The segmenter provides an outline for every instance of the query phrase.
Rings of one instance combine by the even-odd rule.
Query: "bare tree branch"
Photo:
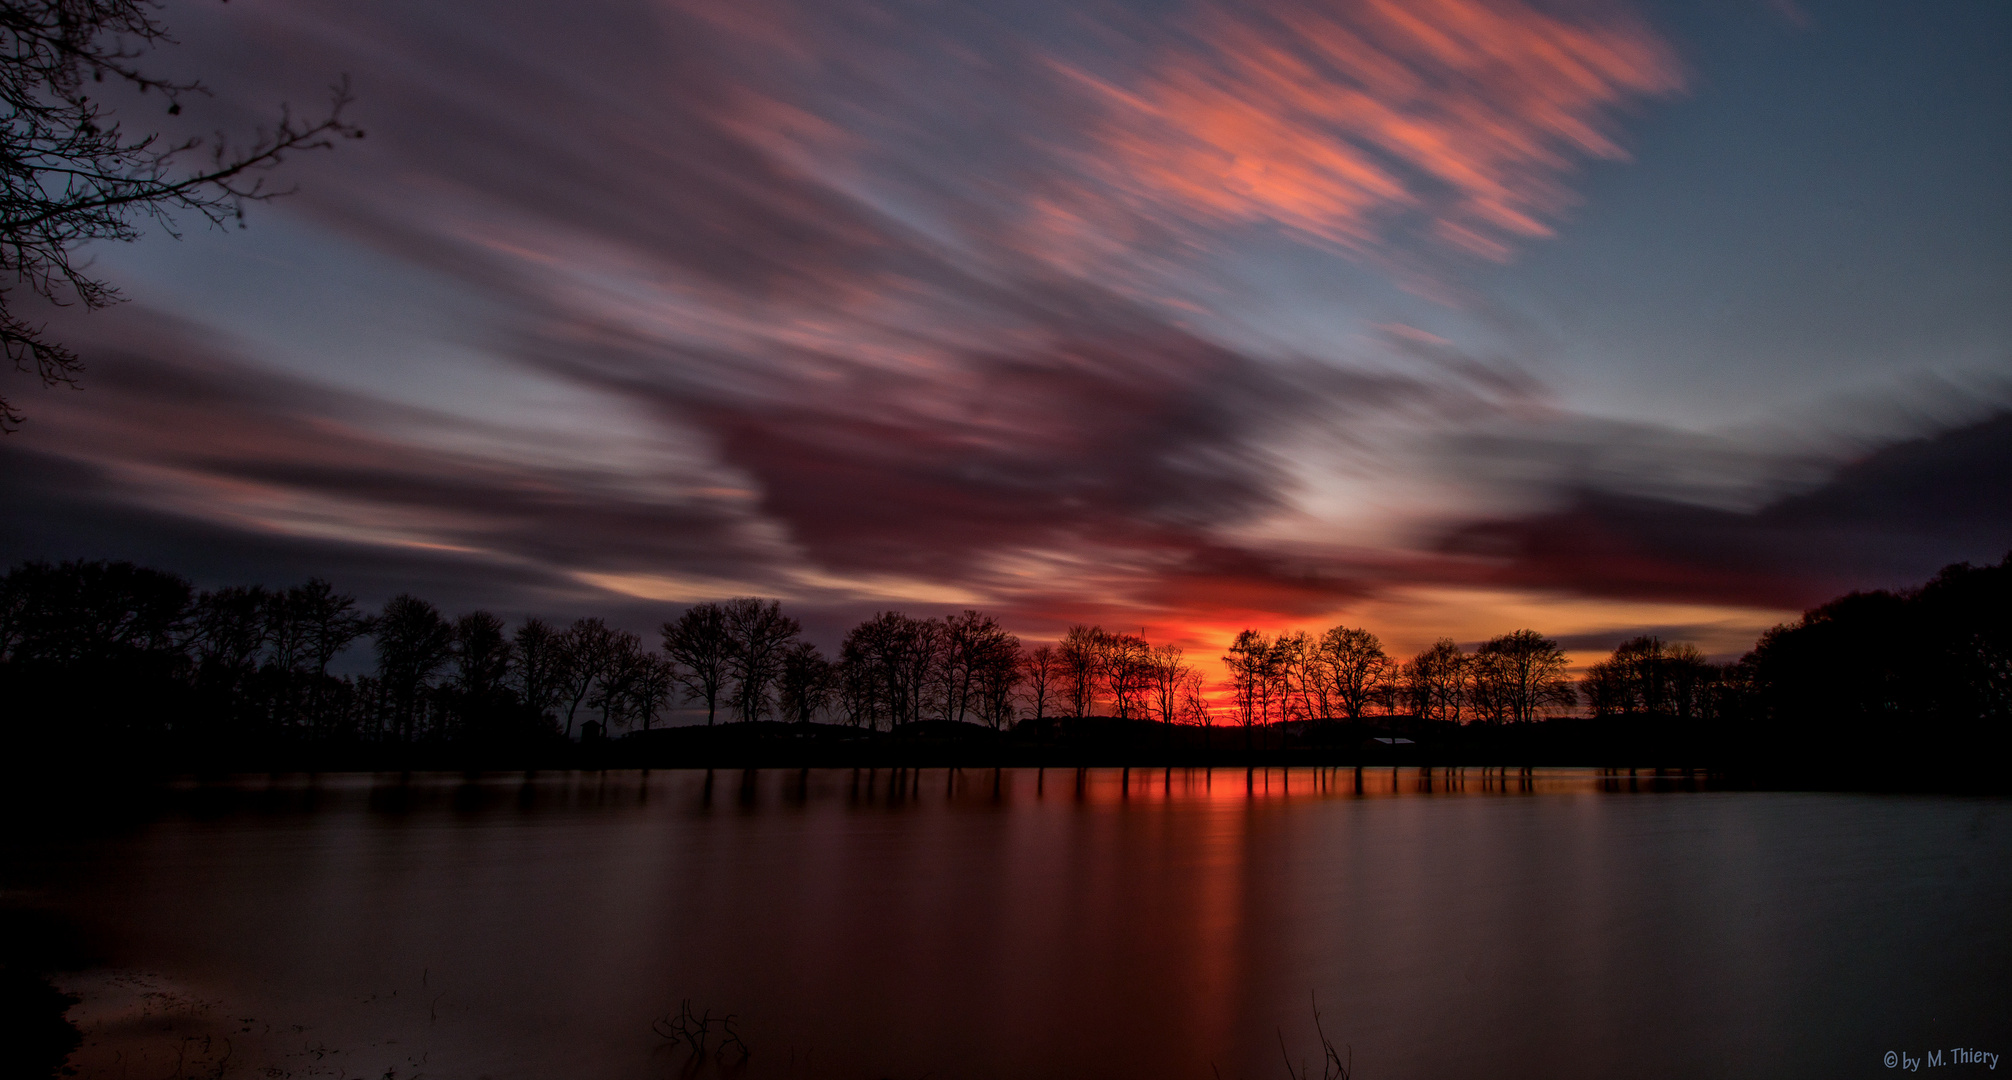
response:
[[[328,111],[319,120],[301,120],[282,104],[278,122],[239,145],[223,134],[165,144],[158,134],[129,137],[111,111],[86,91],[108,79],[166,99],[169,115],[181,113],[183,97],[209,95],[199,82],[177,83],[149,76],[136,65],[150,49],[175,42],[158,20],[155,0],[0,0],[0,282],[0,346],[17,371],[32,375],[46,387],[75,386],[83,365],[76,352],[50,337],[46,328],[16,316],[10,301],[20,287],[53,304],[98,309],[123,301],[117,289],[74,261],[77,247],[91,240],[135,241],[148,220],[178,238],[175,215],[193,213],[215,227],[243,219],[244,204],[289,194],[292,189],[268,187],[268,174],[294,152],[324,149],[365,133],[343,117],[352,100],[346,76],[331,88]],[[13,403],[0,396],[0,432],[16,430],[25,417]],[[207,161],[190,171],[187,161],[205,157]]]

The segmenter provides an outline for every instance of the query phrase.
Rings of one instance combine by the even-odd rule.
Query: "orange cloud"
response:
[[[1322,242],[1362,251],[1385,239],[1394,221],[1407,217],[1441,240],[1486,258],[1505,259],[1514,238],[1548,235],[1547,220],[1572,200],[1560,178],[1580,157],[1621,158],[1624,151],[1609,137],[1610,114],[1634,98],[1670,94],[1683,86],[1675,56],[1645,25],[1619,14],[1566,18],[1514,0],[1361,0],[1351,3],[1295,3],[1263,12],[1217,5],[1201,10],[1183,44],[1165,50],[1129,85],[1065,68],[1103,101],[1104,115],[1095,131],[1096,175],[1145,212],[1209,224],[1268,223]]]

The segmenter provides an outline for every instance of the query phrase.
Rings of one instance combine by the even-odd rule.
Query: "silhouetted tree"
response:
[[[1950,565],[1917,591],[1853,593],[1808,611],[1796,622],[1772,628],[1722,681],[1737,684],[1752,706],[1752,731],[1739,745],[1756,763],[1765,768],[1841,768],[1866,776],[1903,768],[1983,777],[2005,770],[2012,741],[2012,561],[2010,554],[1997,566]]]
[[[729,633],[725,607],[715,601],[693,605],[676,620],[665,622],[661,628],[663,650],[674,665],[675,676],[684,689],[687,701],[703,701],[706,705],[708,726],[713,724],[730,677],[734,644]]]
[[[1326,679],[1331,697],[1348,719],[1359,722],[1378,697],[1380,691],[1389,681],[1393,663],[1374,633],[1361,629],[1338,626],[1327,630],[1313,648],[1322,676]]]
[[[1017,681],[1018,639],[1006,631],[995,618],[971,609],[944,620],[939,636],[939,681],[942,688],[942,715],[945,720],[961,722],[969,712],[979,714],[982,720],[996,727],[1001,721],[1002,693],[1010,694],[1010,689]]]
[[[140,235],[139,223],[151,218],[173,235],[173,212],[189,212],[216,226],[241,217],[243,204],[284,193],[266,187],[261,174],[279,165],[289,152],[330,147],[336,137],[361,138],[363,132],[340,118],[349,100],[346,85],[336,90],[329,116],[313,123],[298,122],[283,106],[278,123],[239,149],[218,136],[202,162],[184,172],[182,163],[206,148],[199,138],[174,143],[151,134],[128,134],[109,111],[96,85],[109,80],[163,99],[167,113],[180,113],[182,98],[206,92],[199,84],[161,79],[142,72],[136,64],[148,49],[171,41],[147,0],[10,0],[0,8],[0,105],[7,117],[0,129],[0,274],[52,303],[99,309],[122,299],[113,287],[73,260],[78,247],[94,240],[132,241]],[[0,341],[13,365],[49,386],[74,382],[82,366],[75,353],[23,318],[8,289],[0,289]],[[0,397],[0,430],[12,430],[23,419],[17,408]]]
[[[1229,673],[1238,723],[1245,730],[1246,750],[1250,749],[1255,728],[1268,722],[1270,693],[1276,676],[1270,639],[1256,629],[1246,629],[1240,632],[1221,659]]]
[[[1442,638],[1416,655],[1403,667],[1404,689],[1411,708],[1419,717],[1449,722],[1459,722],[1468,703],[1471,672],[1471,658],[1451,639]]]
[[[842,648],[841,659],[837,666],[837,697],[843,722],[850,726],[873,730],[889,715],[883,689],[884,679],[881,671],[856,638],[849,635]]]
[[[848,695],[852,695],[853,679],[861,680],[856,701],[871,701],[875,716],[884,716],[894,728],[921,719],[942,625],[938,622],[914,619],[897,612],[882,612],[852,628],[841,648],[841,662],[848,670]]]
[[[1044,644],[1026,652],[1021,659],[1025,700],[1033,709],[1033,719],[1038,722],[1044,720],[1051,701],[1055,695],[1062,676],[1060,659],[1055,648]]]
[[[353,597],[336,593],[330,583],[319,578],[310,578],[308,582],[289,591],[288,606],[301,630],[304,650],[311,679],[307,705],[315,730],[326,734],[333,718],[330,696],[341,692],[330,678],[328,668],[336,657],[369,632],[372,620],[357,611]]]
[[[536,729],[532,717],[564,710],[570,721],[581,703],[599,712],[593,732],[651,725],[675,684],[673,663],[598,619],[581,619],[564,633],[530,618],[507,640],[501,620],[479,610],[449,624],[430,603],[400,595],[369,621],[320,579],[286,590],[231,585],[194,596],[185,580],[126,563],[22,563],[0,577],[0,699],[17,745],[32,735],[69,750],[122,744],[98,736],[145,735],[135,746],[192,747],[209,760],[232,745],[206,735],[265,736],[330,738],[368,732],[408,745],[424,734],[442,743]],[[1596,714],[1654,716],[1657,720],[1598,737],[1614,752],[1735,762],[1762,769],[1846,766],[1850,777],[1899,766],[1984,772],[2004,766],[2012,715],[2012,555],[1998,567],[1951,566],[1919,590],[1849,594],[1770,631],[1738,665],[1713,664],[1693,645],[1633,637],[1589,670],[1585,690]],[[830,701],[847,724],[900,727],[929,715],[1005,728],[1022,685],[1038,717],[1069,678],[1065,648],[1025,651],[997,620],[972,610],[938,622],[885,611],[853,628],[834,667],[803,641],[776,602],[750,599],[688,611],[687,629],[717,615],[722,695],[745,720],[760,716],[776,697],[787,719],[810,722]],[[1392,688],[1389,659],[1372,633],[1339,626],[1314,639],[1244,630],[1225,652],[1231,704],[1246,731],[1339,708],[1357,719]],[[1531,629],[1492,638],[1470,656],[1444,638],[1403,665],[1402,690],[1418,716],[1451,723],[1473,718],[1526,724],[1571,704],[1559,645]],[[1065,638],[1080,665],[1074,707],[1086,713],[1107,693],[1115,715],[1212,726],[1216,706],[1178,648],[1079,626]],[[333,678],[328,664],[367,624],[378,652],[375,676]],[[748,626],[770,644],[772,660],[750,660]],[[747,683],[765,704],[746,710]],[[298,723],[308,700],[313,728]]]
[[[72,562],[55,565],[38,561],[17,565],[0,580],[0,709],[6,725],[18,735],[65,742],[121,733],[156,734],[175,723],[189,665],[183,643],[193,590],[177,576],[123,562]]]
[[[122,659],[137,654],[178,651],[192,597],[189,584],[177,576],[123,562],[73,562],[56,565],[34,561],[14,567],[0,583],[0,657],[10,661],[64,664]]]
[[[838,690],[839,673],[834,665],[825,659],[813,643],[799,640],[792,643],[784,652],[778,684],[780,710],[785,719],[799,723],[810,723],[817,712],[824,708]]]
[[[726,627],[731,646],[728,661],[734,687],[730,703],[742,721],[757,721],[771,709],[770,690],[780,673],[783,654],[801,631],[799,621],[782,614],[778,601],[746,597],[727,601],[724,606]]]
[[[564,711],[564,736],[571,739],[578,709],[596,690],[615,664],[620,660],[621,632],[608,627],[602,619],[584,617],[576,620],[560,638],[560,704]]]
[[[649,658],[638,636],[626,630],[608,630],[597,676],[588,692],[586,703],[601,712],[600,732],[611,738],[616,728],[632,721],[641,704],[637,683],[648,676]]]
[[[298,586],[271,596],[265,606],[264,636],[267,647],[267,661],[270,667],[291,678],[307,674],[312,662],[309,640],[310,627],[306,619],[304,587]]]
[[[568,662],[564,635],[539,617],[526,618],[513,634],[512,641],[515,659],[511,678],[519,699],[532,715],[556,724],[557,711],[564,702]]]
[[[1272,642],[1270,664],[1274,679],[1273,695],[1276,701],[1280,720],[1307,719],[1326,713],[1315,711],[1314,700],[1318,695],[1315,685],[1319,679],[1314,666],[1310,639],[1303,629],[1278,633]]]
[[[1937,628],[1928,663],[1929,679],[1938,687],[1936,711],[1947,723],[1997,729],[2001,743],[2008,721],[2012,721],[2012,552],[1996,566],[1974,567],[1966,563],[1947,566],[1910,598],[1920,622]]]
[[[1112,702],[1112,714],[1119,719],[1130,719],[1145,711],[1145,700],[1151,689],[1153,678],[1151,647],[1142,635],[1103,633],[1096,638],[1098,661],[1096,666]]]
[[[1479,711],[1485,718],[1497,722],[1528,723],[1551,710],[1568,708],[1577,702],[1577,694],[1567,670],[1567,661],[1557,642],[1532,630],[1524,629],[1494,638],[1481,645],[1473,658],[1473,694]]]
[[[644,731],[650,730],[658,712],[668,704],[671,695],[678,685],[676,670],[669,659],[656,653],[644,652],[637,658],[637,667],[628,683],[627,715],[640,722]]]
[[[1192,668],[1183,661],[1183,651],[1176,645],[1170,643],[1152,649],[1150,656],[1151,672],[1152,709],[1157,713],[1161,722],[1169,724],[1176,723],[1181,713],[1183,688]]]
[[[1022,676],[1020,640],[991,621],[989,630],[976,638],[971,654],[972,695],[979,722],[1001,731],[1012,724],[1016,714],[1015,701]]]
[[[1689,720],[1706,718],[1712,714],[1717,685],[1722,678],[1723,668],[1710,662],[1694,644],[1678,643],[1668,647],[1666,654],[1666,667],[1671,711],[1678,719]]]
[[[480,700],[505,687],[514,659],[514,652],[510,640],[504,635],[505,625],[501,619],[486,611],[475,611],[456,619],[453,636],[454,686],[465,694]]]
[[[1057,655],[1060,662],[1061,688],[1064,700],[1075,718],[1083,718],[1093,711],[1101,663],[1102,641],[1106,635],[1100,627],[1078,625],[1070,627],[1057,647]]]
[[[271,595],[261,586],[230,586],[203,593],[193,605],[191,644],[196,660],[197,688],[205,702],[200,718],[203,726],[243,739],[256,724],[262,703],[254,692],[253,677],[258,672],[267,641]]]
[[[452,698],[461,728],[459,734],[496,737],[514,710],[515,703],[509,690],[509,678],[514,662],[514,650],[503,620],[484,610],[461,615],[453,624],[451,670]]]
[[[452,659],[453,629],[431,603],[404,593],[387,602],[372,628],[377,652],[378,677],[395,737],[402,742],[411,742],[429,690],[436,676]]]
[[[1596,716],[1612,715],[1663,714],[1670,712],[1670,673],[1665,644],[1656,636],[1640,636],[1622,642],[1607,659],[1590,666],[1584,684],[1587,700]]]
[[[1204,680],[1200,672],[1190,669],[1183,678],[1181,686],[1182,702],[1182,715],[1185,722],[1211,728],[1216,713],[1213,703],[1208,697]]]

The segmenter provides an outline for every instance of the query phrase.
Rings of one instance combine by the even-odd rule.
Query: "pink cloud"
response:
[[[1093,131],[1096,160],[1090,171],[1120,197],[1145,212],[1203,225],[1268,223],[1298,236],[1356,251],[1376,247],[1407,221],[1452,245],[1491,259],[1507,258],[1514,240],[1549,235],[1550,221],[1573,200],[1563,178],[1583,159],[1624,157],[1613,135],[1615,115],[1636,100],[1675,93],[1684,83],[1674,53],[1643,24],[1620,11],[1594,7],[1567,18],[1515,0],[1297,2],[1201,7],[1183,21],[1188,32],[1137,72],[1102,78],[1071,66],[1064,70],[1095,93],[1103,109]]]

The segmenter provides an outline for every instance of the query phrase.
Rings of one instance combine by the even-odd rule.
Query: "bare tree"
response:
[[[1183,661],[1183,651],[1176,645],[1170,643],[1154,648],[1151,653],[1152,706],[1162,723],[1172,724],[1177,722],[1181,714],[1183,688],[1193,669]]]
[[[1461,719],[1469,700],[1470,657],[1451,639],[1443,638],[1414,656],[1404,669],[1405,690],[1414,713],[1422,718],[1456,722]]]
[[[1062,676],[1060,659],[1054,646],[1044,644],[1026,652],[1021,660],[1025,701],[1033,708],[1033,718],[1038,722],[1045,719],[1050,702],[1056,693]]]
[[[1188,669],[1181,682],[1181,714],[1185,722],[1205,727],[1212,727],[1215,714],[1215,707],[1208,697],[1203,676],[1199,671]]]
[[[487,735],[511,710],[508,676],[514,664],[514,650],[501,619],[486,611],[478,611],[460,616],[453,624],[449,707],[462,735]]]
[[[504,687],[514,659],[514,650],[505,634],[503,621],[487,611],[477,611],[462,616],[454,623],[453,644],[454,686],[470,698],[485,698]]]
[[[303,673],[312,677],[305,705],[312,723],[319,728],[327,724],[330,687],[328,668],[335,658],[370,630],[371,620],[356,611],[354,597],[336,594],[329,582],[318,577],[288,591],[287,605],[299,634]]]
[[[1719,681],[1720,669],[1710,663],[1697,647],[1689,643],[1677,643],[1666,647],[1665,666],[1670,711],[1678,718],[1688,720],[1710,713],[1714,691]]]
[[[972,693],[979,721],[996,730],[1002,730],[1011,725],[1016,713],[1014,702],[1023,674],[1020,640],[987,617],[989,629],[976,637],[972,654]]]
[[[892,728],[920,720],[935,660],[942,623],[915,619],[898,612],[881,612],[851,629],[841,649],[841,661],[847,670],[848,701],[870,705],[873,718],[885,717]]]
[[[275,592],[265,606],[264,633],[267,649],[267,663],[273,669],[291,679],[304,674],[311,659],[308,643],[309,627],[303,587],[298,586],[283,592]]]
[[[267,186],[265,175],[293,152],[330,147],[337,138],[361,138],[364,132],[341,118],[349,99],[346,80],[336,88],[325,119],[298,121],[283,105],[278,122],[239,147],[223,139],[171,141],[154,134],[128,134],[94,90],[108,79],[162,100],[167,114],[180,114],[184,98],[208,94],[200,84],[157,79],[136,66],[146,50],[172,41],[149,0],[10,0],[0,7],[0,106],[7,114],[0,132],[0,272],[51,303],[97,309],[119,302],[118,290],[73,260],[78,247],[92,240],[137,240],[142,222],[152,219],[173,235],[175,213],[190,213],[215,226],[243,218],[243,205],[286,193]],[[74,384],[83,365],[75,353],[21,316],[6,289],[0,289],[0,344],[17,369],[50,386]],[[0,397],[0,431],[15,430],[23,415]]]
[[[1610,657],[1591,666],[1583,683],[1586,698],[1595,715],[1630,714],[1670,715],[1688,718],[1708,707],[1713,685],[1724,673],[1708,663],[1696,647],[1686,643],[1670,645],[1653,636],[1640,636],[1619,644]]]
[[[1283,721],[1296,718],[1304,720],[1326,715],[1324,710],[1316,712],[1314,705],[1318,675],[1314,668],[1311,646],[1308,636],[1302,629],[1281,633],[1273,640],[1271,661],[1276,673],[1279,719]]]
[[[615,728],[629,722],[638,703],[638,682],[647,676],[650,659],[637,635],[623,630],[611,630],[605,640],[604,661],[585,703],[601,712],[600,730],[603,737],[612,737]]]
[[[728,630],[726,609],[721,603],[709,602],[692,606],[675,621],[666,621],[661,628],[663,651],[673,663],[677,680],[684,688],[687,700],[705,702],[709,726],[714,723],[730,673],[733,644]]]
[[[1275,679],[1271,643],[1259,630],[1245,629],[1239,633],[1222,659],[1230,675],[1239,724],[1245,729],[1246,749],[1250,749],[1254,729],[1268,721],[1270,689]]]
[[[1494,722],[1528,723],[1550,709],[1568,707],[1575,703],[1578,696],[1567,673],[1567,662],[1557,642],[1527,628],[1494,638],[1480,646],[1473,660],[1473,691],[1478,711]]]
[[[878,728],[880,720],[888,716],[881,671],[858,639],[856,631],[845,640],[840,660],[837,665],[837,697],[844,722],[850,726],[873,730]]]
[[[1142,635],[1122,634],[1103,634],[1099,640],[1099,666],[1106,686],[1111,696],[1113,713],[1117,719],[1129,719],[1144,711],[1153,679],[1151,647]]]
[[[937,663],[941,716],[945,721],[962,722],[967,711],[972,711],[974,684],[988,637],[1004,633],[995,619],[970,609],[945,619],[939,641],[940,652]]]
[[[516,659],[512,681],[522,701],[536,716],[554,720],[564,692],[567,661],[562,634],[539,617],[526,618],[515,632],[512,639]]]
[[[1081,718],[1090,715],[1094,708],[1097,681],[1100,673],[1102,640],[1106,635],[1101,627],[1078,625],[1070,627],[1057,648],[1061,671],[1061,687],[1064,699],[1074,717]]]
[[[179,577],[129,563],[69,561],[58,565],[35,561],[17,565],[0,578],[0,661],[64,664],[110,660],[140,654],[178,654],[183,651],[192,596],[188,583]]]
[[[378,678],[386,696],[395,733],[401,741],[410,742],[433,680],[452,658],[453,629],[431,603],[405,593],[388,601],[372,627],[378,658]]]
[[[670,660],[662,655],[640,649],[632,675],[626,684],[625,715],[634,720],[640,720],[642,729],[649,732],[658,713],[668,702],[672,692],[678,684],[674,667]]]
[[[1010,703],[1002,699],[1018,681],[1019,641],[992,616],[968,609],[942,621],[936,674],[942,718],[959,723],[973,713],[983,722],[998,727],[1004,714],[1010,713]]]
[[[1375,634],[1366,630],[1337,626],[1325,632],[1315,646],[1321,670],[1334,701],[1351,721],[1359,721],[1379,695],[1379,691],[1388,680],[1392,663]]]
[[[810,723],[817,712],[826,706],[838,689],[838,671],[812,643],[800,640],[792,643],[783,655],[778,686],[780,710],[785,719],[800,723]]]
[[[228,586],[199,595],[194,605],[192,642],[201,678],[215,685],[234,688],[257,668],[267,641],[267,617],[272,595],[262,586]]]
[[[620,660],[621,632],[608,627],[601,618],[580,618],[560,638],[560,689],[558,700],[564,709],[564,735],[571,739],[578,709],[599,686],[614,664]]]
[[[1659,637],[1640,636],[1620,643],[1608,659],[1590,665],[1585,680],[1585,695],[1595,715],[1653,713],[1660,710],[1665,694],[1664,645]]]
[[[770,688],[780,673],[783,654],[802,629],[798,621],[781,613],[779,602],[744,596],[724,603],[726,627],[731,647],[727,662],[736,686],[730,702],[742,721],[760,720],[771,709]]]

